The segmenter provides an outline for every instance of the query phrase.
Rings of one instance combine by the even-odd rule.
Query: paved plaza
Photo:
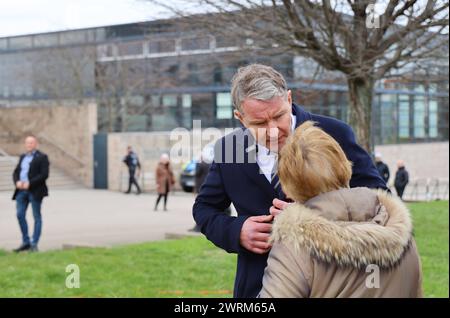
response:
[[[165,239],[168,234],[180,235],[193,233],[187,231],[195,225],[192,216],[192,205],[194,201],[194,194],[178,192],[171,194],[168,199],[168,212],[162,211],[163,203],[161,199],[158,212],[153,212],[156,194],[143,194],[139,195],[101,190],[84,189],[66,190],[50,190],[50,196],[45,198],[42,206],[43,226],[41,240],[39,244],[40,250],[62,249],[63,245],[70,246],[109,246],[158,240]],[[16,216],[15,201],[10,200],[12,193],[5,191],[0,193],[0,249],[10,250],[19,246],[21,242],[21,234]],[[31,238],[33,227],[33,219],[30,205],[27,212],[27,219]]]

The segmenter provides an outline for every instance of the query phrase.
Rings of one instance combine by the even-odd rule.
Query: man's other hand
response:
[[[241,246],[254,253],[259,254],[265,254],[270,250],[271,246],[269,243],[269,238],[272,227],[271,221],[273,220],[273,215],[263,215],[257,216],[249,217],[244,223],[241,230],[240,237],[240,242]]]

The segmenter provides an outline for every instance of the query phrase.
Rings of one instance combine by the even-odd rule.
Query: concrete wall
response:
[[[0,108],[0,147],[13,156],[23,153],[23,140],[25,135],[30,133],[37,136],[40,143],[39,148],[49,155],[50,162],[86,186],[92,187],[93,181],[93,136],[97,131],[97,107],[95,103],[82,104],[84,105],[56,106],[32,106],[5,108]]]
[[[397,168],[396,163],[399,159],[404,160],[406,169],[408,170],[411,180],[426,179],[428,178],[433,179],[449,180],[449,142],[435,142],[433,143],[401,144],[376,146],[374,150],[382,154],[383,160],[389,167],[391,174],[390,183],[394,183],[393,182]]]

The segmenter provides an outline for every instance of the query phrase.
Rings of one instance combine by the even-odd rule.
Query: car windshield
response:
[[[186,172],[190,172],[194,170],[195,170],[196,162],[193,160],[191,161],[186,165],[185,170]]]

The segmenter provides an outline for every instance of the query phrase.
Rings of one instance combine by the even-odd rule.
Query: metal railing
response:
[[[411,180],[406,187],[403,197],[404,200],[417,201],[447,200],[449,199],[449,179],[428,178],[426,179],[421,179]]]

